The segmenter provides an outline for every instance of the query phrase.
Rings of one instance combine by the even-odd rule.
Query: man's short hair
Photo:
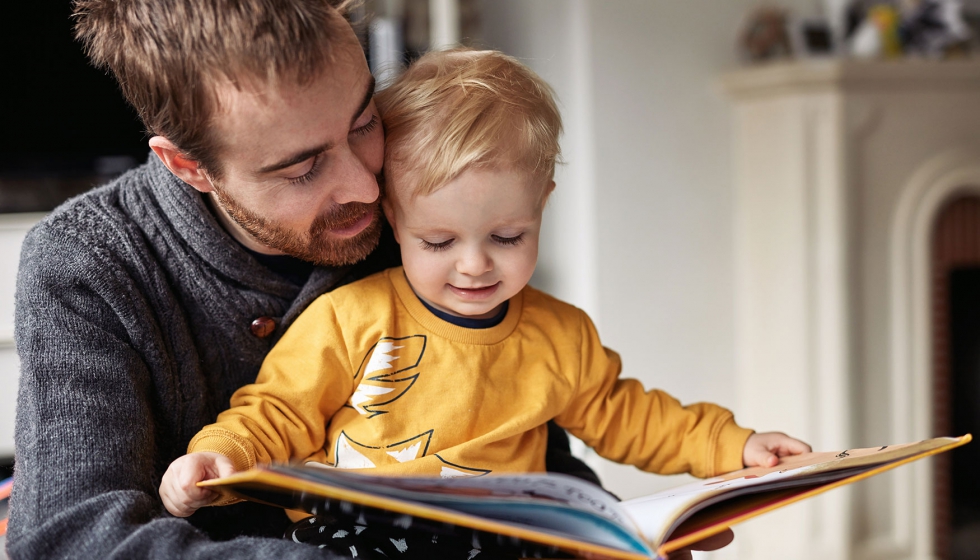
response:
[[[466,170],[475,167],[502,167],[525,173],[531,181],[543,187],[553,179],[555,166],[560,157],[561,118],[550,85],[515,59],[496,51],[475,51],[467,49],[429,52],[416,62],[390,86],[375,96],[384,122],[386,138],[385,161],[386,189],[406,188],[392,181],[405,180],[412,196],[428,194],[440,188]]]
[[[330,62],[331,46],[338,35],[339,25],[346,25],[341,14],[351,2],[335,0],[74,0],[75,34],[96,66],[109,70],[115,75],[124,96],[136,110],[149,134],[164,136],[188,157],[195,160],[213,176],[221,175],[218,161],[219,141],[213,134],[212,118],[218,106],[217,85],[225,80],[240,88],[251,83],[274,83],[280,79],[304,86],[319,77]]]

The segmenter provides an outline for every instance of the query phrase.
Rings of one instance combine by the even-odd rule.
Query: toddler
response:
[[[645,390],[638,381],[620,377],[620,356],[604,347],[586,313],[527,285],[536,264],[543,207],[555,186],[552,175],[559,156],[560,116],[548,85],[517,61],[498,52],[458,50],[428,53],[377,98],[386,131],[384,212],[400,245],[403,264],[318,297],[297,319],[267,357],[255,382],[235,392],[230,407],[191,441],[187,454],[172,463],[159,491],[169,512],[183,517],[214,500],[212,492],[196,487],[196,482],[266,463],[299,461],[346,469],[372,469],[372,473],[461,477],[545,470],[547,423],[552,420],[609,459],[656,473],[687,473],[706,478],[748,466],[772,466],[783,456],[809,451],[807,444],[780,433],[755,433],[736,424],[730,411],[706,402],[684,406],[661,390]]]

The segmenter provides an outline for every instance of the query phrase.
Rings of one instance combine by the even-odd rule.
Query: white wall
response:
[[[558,189],[547,213],[538,285],[585,308],[596,320],[605,343],[622,354],[626,374],[640,378],[649,387],[664,388],[684,402],[714,401],[738,410],[734,397],[733,209],[731,169],[731,109],[718,88],[719,74],[738,65],[735,47],[740,20],[756,1],[672,0],[486,0],[481,4],[485,44],[519,57],[554,86],[561,102],[567,130],[563,145],[568,165],[558,174]],[[647,476],[631,468],[603,462],[598,469],[606,485],[624,498],[680,483],[674,478]],[[790,3],[802,16],[816,11],[816,0],[797,0]],[[582,240],[583,230],[592,238]]]
[[[13,341],[14,319],[14,295],[16,283],[16,273],[20,255],[20,248],[27,230],[41,218],[43,214],[0,214],[0,262],[8,263],[0,269],[0,457],[13,457],[14,447],[13,435],[14,430],[15,406],[19,373],[19,363]]]

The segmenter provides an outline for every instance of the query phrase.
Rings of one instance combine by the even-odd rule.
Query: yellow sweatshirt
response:
[[[268,355],[254,384],[242,387],[232,396],[231,407],[191,440],[188,451],[217,451],[230,457],[238,470],[270,462],[311,461],[341,468],[373,468],[379,474],[432,475],[448,477],[545,470],[546,423],[552,419],[605,457],[657,473],[690,473],[704,478],[742,467],[742,449],[751,431],[736,426],[730,411],[704,402],[684,407],[663,391],[645,391],[637,380],[620,378],[620,356],[602,346],[592,322],[583,311],[528,286],[511,299],[504,320],[492,328],[472,329],[456,326],[431,314],[412,291],[401,268],[393,268],[325,294],[304,311]]]

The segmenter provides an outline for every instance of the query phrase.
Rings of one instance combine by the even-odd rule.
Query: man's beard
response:
[[[263,218],[223,193],[220,189],[214,188],[213,192],[218,203],[235,222],[262,244],[294,257],[322,266],[340,266],[351,265],[364,259],[377,247],[382,229],[379,200],[371,203],[352,202],[335,207],[328,213],[316,217],[305,235],[288,230],[280,224]],[[329,231],[350,227],[367,213],[374,215],[371,224],[352,238],[330,239]]]

